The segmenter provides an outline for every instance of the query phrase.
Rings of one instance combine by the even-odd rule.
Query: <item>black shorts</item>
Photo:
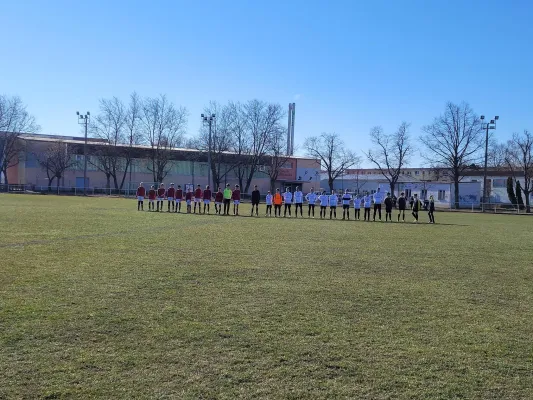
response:
[[[336,210],[336,206],[330,206],[331,211],[332,210]]]
[[[404,211],[407,209],[405,207],[401,207],[400,205],[399,210],[400,211]]]
[[[391,213],[392,212],[392,208],[386,208],[386,213]]]
[[[343,207],[343,209],[349,209],[349,205],[344,204]]]
[[[252,206],[256,205],[257,207],[259,204],[259,202],[252,201]]]

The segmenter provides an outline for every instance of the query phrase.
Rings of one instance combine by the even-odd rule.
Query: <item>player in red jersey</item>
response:
[[[161,210],[162,212],[163,210],[163,204],[165,196],[166,191],[162,182],[160,185],[160,186],[157,191],[157,211]]]
[[[186,201],[187,213],[191,213],[191,204],[193,197],[192,189],[190,187],[187,191],[186,196]]]
[[[152,185],[148,193],[149,199],[149,211],[154,211],[154,202],[156,198],[156,191],[153,185]]]
[[[216,212],[219,216],[221,214],[223,199],[223,194],[220,187],[219,187],[214,197],[215,197],[215,214]]]
[[[201,204],[202,196],[203,192],[201,188],[201,185],[197,185],[197,189],[195,190],[194,197],[194,213],[196,213],[196,207],[198,204],[198,211],[200,215],[201,213]]]
[[[235,184],[235,189],[232,193],[232,198],[234,205],[233,211],[234,215],[239,215],[239,206],[241,198],[240,188],[238,184],[236,186]]]
[[[206,206],[207,208],[207,214],[209,214],[210,210],[210,200],[211,202],[212,193],[208,184],[206,187],[206,188],[203,193],[203,197],[204,205],[203,212],[205,215],[206,211]]]
[[[181,212],[181,202],[183,198],[183,190],[181,189],[181,185],[178,185],[175,194],[175,212]]]
[[[168,212],[171,212],[171,207],[173,212],[174,210],[174,204],[175,192],[174,183],[171,183],[170,186],[167,191],[168,208]]]
[[[144,199],[144,198],[146,195],[146,190],[143,185],[143,183],[142,181],[139,185],[139,186],[137,189],[137,194],[136,192],[138,203],[138,211],[143,211]]]

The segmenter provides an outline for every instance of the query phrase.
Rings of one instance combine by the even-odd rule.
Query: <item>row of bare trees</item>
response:
[[[147,168],[152,173],[154,182],[162,182],[172,168],[173,152],[176,147],[194,148],[199,151],[189,156],[192,160],[205,160],[210,147],[212,184],[216,187],[232,173],[246,193],[249,189],[254,176],[259,170],[269,175],[272,189],[289,157],[286,153],[286,139],[285,112],[279,104],[253,100],[243,103],[229,102],[225,104],[212,102],[204,108],[207,115],[217,115],[212,128],[210,142],[208,128],[204,126],[195,138],[185,141],[188,112],[183,106],[176,106],[164,95],[152,98],[142,98],[136,93],[132,93],[127,104],[117,97],[101,100],[99,111],[91,122],[90,129],[92,136],[105,140],[106,145],[95,146],[88,161],[106,175],[108,187],[122,189],[134,160],[138,154],[138,145],[142,144],[148,147],[149,158]],[[448,102],[443,113],[423,128],[419,139],[422,157],[437,171],[445,171],[455,186],[455,206],[459,206],[459,184],[468,170],[479,169],[484,157],[484,138],[482,121],[467,103],[456,104]],[[407,166],[416,150],[410,137],[410,123],[402,122],[394,133],[386,133],[380,125],[372,128],[370,134],[373,147],[364,153],[367,160],[378,169],[387,180],[393,194],[403,169]],[[39,127],[19,97],[0,96],[0,170],[7,184],[7,169],[18,162],[21,147],[19,138],[22,133],[39,131]],[[527,130],[520,134],[516,133],[507,143],[499,143],[491,138],[488,158],[490,167],[508,168],[515,180],[523,179],[522,189],[528,213],[530,209],[530,195],[533,191],[533,135]],[[348,149],[338,134],[325,133],[305,139],[304,148],[307,155],[319,160],[328,177],[328,185],[332,191],[334,181],[355,166],[359,166],[361,159],[355,152]],[[61,143],[50,145],[45,153],[36,155],[39,162],[48,175],[50,185],[55,178],[58,184],[65,169],[73,167],[71,149]]]

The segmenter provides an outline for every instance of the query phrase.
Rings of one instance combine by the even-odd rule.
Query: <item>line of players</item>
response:
[[[363,221],[370,221],[371,209],[373,205],[373,216],[372,221],[376,221],[376,213],[380,222],[382,218],[382,205],[385,205],[385,221],[392,221],[393,200],[389,193],[385,194],[378,188],[374,194],[367,193],[363,196],[357,195],[353,197],[347,190],[341,196],[334,192],[328,196],[325,191],[316,194],[313,187],[308,194],[304,195],[297,187],[293,194],[288,187],[282,194],[278,188],[273,195],[269,190],[265,198],[266,208],[266,216],[271,218],[274,206],[274,217],[281,217],[281,210],[284,205],[283,217],[292,217],[292,205],[295,205],[295,218],[300,210],[300,217],[303,217],[303,204],[305,199],[308,206],[307,216],[314,219],[315,213],[315,206],[318,201],[320,208],[320,219],[327,218],[327,212],[329,207],[329,219],[337,218],[337,206],[341,205],[343,213],[342,219],[350,219],[350,204],[353,204],[354,212],[354,220],[360,220],[360,211],[362,207],[364,211]],[[179,184],[176,189],[172,183],[167,190],[162,183],[157,190],[152,185],[148,191],[149,211],[164,212],[164,201],[167,200],[167,212],[181,213],[181,201],[185,200],[187,213],[196,213],[197,207],[199,215],[203,212],[209,214],[211,201],[214,197],[215,214],[222,215],[229,215],[231,203],[233,205],[233,215],[239,215],[239,206],[241,199],[240,186],[236,185],[233,191],[228,183],[223,192],[220,187],[214,195],[208,186],[203,190],[199,184],[193,193],[190,187],[185,193]],[[415,193],[409,207],[416,223],[419,219],[419,213],[424,206]],[[398,209],[397,222],[405,222],[405,212],[407,208],[407,200],[402,192],[398,200]],[[252,208],[251,215],[259,216],[260,193],[256,185],[251,197]],[[146,190],[141,182],[137,190],[138,211],[144,210],[144,199],[146,195]],[[429,223],[435,223],[434,213],[435,209],[433,196],[430,196],[428,210]]]

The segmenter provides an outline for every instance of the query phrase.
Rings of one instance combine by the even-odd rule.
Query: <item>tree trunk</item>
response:
[[[530,213],[531,212],[530,201],[530,195],[531,191],[527,190],[529,191],[525,192],[524,191],[525,197],[526,213]]]
[[[57,190],[57,194],[59,195],[60,179],[60,177],[57,177],[57,184],[56,188]]]
[[[328,182],[329,188],[331,193],[333,193],[333,189],[334,191],[333,186],[334,180],[330,177],[329,179],[328,177]]]
[[[459,209],[459,197],[460,199],[459,192],[459,181],[458,177],[455,177],[454,180],[454,187],[455,191],[454,196],[454,207],[455,209]]]
[[[390,182],[390,192],[392,197],[396,196],[395,195],[395,182]]]
[[[53,181],[55,177],[51,177],[53,178],[49,178],[48,181],[48,192],[51,192],[51,189]]]
[[[106,174],[106,189],[109,189],[110,187],[110,174]]]
[[[2,169],[0,172],[1,173],[4,175],[4,184],[7,186],[9,184],[7,174],[7,167],[6,169]]]
[[[270,190],[272,194],[275,193],[275,185],[276,179],[274,178],[270,178]]]

